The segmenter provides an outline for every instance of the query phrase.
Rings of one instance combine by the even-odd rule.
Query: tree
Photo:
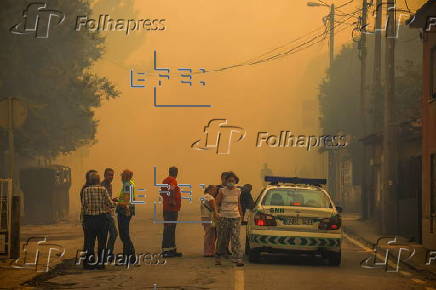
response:
[[[320,116],[321,126],[325,134],[333,135],[341,131],[347,134],[354,134],[358,132],[360,124],[356,118],[359,114],[359,86],[360,74],[357,56],[357,50],[355,46],[348,44],[343,47],[340,53],[336,56],[334,61],[326,76],[322,81],[319,88]]]
[[[91,9],[88,1],[76,0],[63,1],[59,0],[48,1],[48,8],[62,11],[66,17],[64,22],[50,27],[49,37],[45,39],[39,39],[31,35],[17,35],[10,33],[9,29],[15,24],[23,21],[22,12],[29,2],[8,0],[3,3],[3,7],[0,11],[0,36],[2,40],[0,51],[0,97],[18,97],[29,104],[29,116],[24,126],[16,131],[15,141],[17,153],[29,158],[41,157],[52,158],[61,153],[71,152],[81,146],[95,142],[95,136],[97,125],[93,110],[101,105],[103,98],[109,99],[117,97],[119,93],[108,79],[97,76],[91,72],[91,67],[102,55],[104,47],[104,38],[100,34],[82,30],[74,31],[77,15],[91,15]],[[1,142],[5,144],[5,134],[1,134],[2,138]]]
[[[320,113],[321,126],[325,134],[334,134],[340,131],[355,137],[361,137],[360,96],[360,63],[358,45],[353,43],[345,45],[335,59],[325,78],[321,82],[319,89]],[[396,45],[396,82],[395,111],[396,123],[400,123],[414,120],[420,117],[420,105],[422,74],[422,57],[418,32],[402,26],[400,30]],[[369,105],[378,107],[375,117],[376,131],[370,133],[376,133],[381,130],[383,122],[383,102],[382,98],[377,98]],[[368,62],[367,79],[372,81],[372,75],[373,49],[374,37],[368,37]],[[370,81],[367,90],[369,96],[373,93],[371,89],[372,85]]]

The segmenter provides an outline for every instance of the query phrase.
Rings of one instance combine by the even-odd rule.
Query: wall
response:
[[[424,246],[431,248],[435,248],[436,242],[436,216],[431,217],[431,205],[430,201],[431,185],[431,177],[430,158],[431,154],[436,154],[436,132],[435,128],[436,120],[436,101],[429,102],[430,96],[431,78],[431,49],[436,47],[436,31],[433,27],[433,31],[423,34],[423,45],[424,49],[423,60],[423,73],[424,77],[423,82],[423,96],[422,100],[423,114],[423,194],[423,217],[422,222],[423,242]]]

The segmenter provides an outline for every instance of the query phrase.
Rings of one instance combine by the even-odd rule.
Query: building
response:
[[[353,166],[353,148],[344,148],[340,150],[328,150],[329,158],[329,173],[328,182],[329,190],[337,206],[342,206],[347,213],[356,213],[360,212],[360,205],[361,201],[360,186],[355,184],[355,179],[354,175],[356,170]]]
[[[415,17],[408,21],[411,28],[420,29],[423,46],[423,91],[421,100],[422,106],[422,203],[422,241],[424,245],[429,248],[434,248],[436,244],[436,1],[430,0],[425,4],[416,12]]]
[[[421,173],[422,147],[421,124],[420,120],[410,120],[403,122],[396,126],[398,142],[397,151],[395,157],[397,161],[397,176],[398,184],[394,204],[396,208],[391,212],[396,213],[392,218],[395,223],[393,227],[396,233],[406,238],[411,241],[420,242],[422,238],[421,229],[421,198],[422,196],[421,183],[422,178]],[[383,213],[382,194],[383,194],[382,187],[383,174],[381,169],[383,160],[383,132],[371,134],[360,140],[363,144],[365,148],[367,158],[364,162],[368,187],[365,207],[367,211],[365,216],[376,226],[378,231],[382,233],[383,226],[380,222]]]

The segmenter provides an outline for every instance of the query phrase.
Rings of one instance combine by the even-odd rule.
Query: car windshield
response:
[[[320,190],[314,189],[305,189],[277,188],[275,189],[270,189],[262,199],[262,205],[271,206],[296,206],[300,207],[321,208],[327,208],[331,207],[330,201],[324,192]]]

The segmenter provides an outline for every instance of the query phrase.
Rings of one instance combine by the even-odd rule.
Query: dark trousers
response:
[[[87,250],[86,249],[87,243],[87,237],[86,233],[85,224],[84,220],[82,220],[82,224],[83,236],[83,251]]]
[[[119,213],[118,216],[118,229],[120,238],[123,244],[123,254],[124,256],[128,256],[130,255],[131,257],[135,258],[135,251],[133,243],[131,240],[130,235],[130,225],[131,217],[133,216],[127,216]]]
[[[106,249],[107,249],[107,253],[111,255],[112,254],[114,253],[114,246],[116,239],[118,235],[117,229],[115,225],[115,221],[112,215],[111,214],[107,214],[106,216],[108,224],[108,232],[109,236],[108,237]]]
[[[84,224],[83,222],[85,236],[84,240],[85,244],[86,257],[84,265],[91,263],[92,265],[97,263],[102,265],[104,261],[104,256],[106,244],[107,234],[108,229],[107,220],[104,213],[100,215],[84,215]],[[94,253],[95,242],[96,238],[98,242],[98,251],[97,253],[98,261],[95,260],[96,256]]]
[[[165,251],[171,251],[176,250],[175,235],[176,227],[177,223],[165,223],[163,224],[164,228],[163,231],[162,250]],[[164,211],[163,214],[164,221],[177,221],[178,217],[178,212],[176,211]]]

